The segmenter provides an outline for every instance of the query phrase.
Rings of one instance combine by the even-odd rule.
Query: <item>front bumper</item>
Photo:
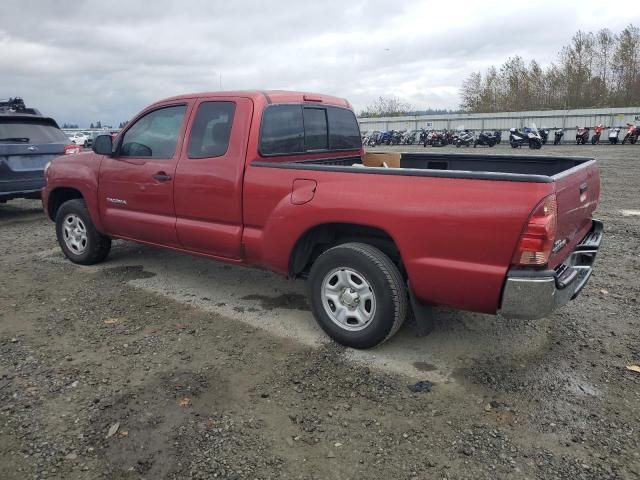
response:
[[[593,264],[601,243],[603,234],[603,226],[602,222],[594,220],[591,230],[575,248],[565,261],[554,270],[546,270],[542,271],[518,269],[513,269],[508,272],[503,292],[501,307],[499,312],[503,317],[522,319],[534,319],[546,317],[552,312],[577,297],[591,276]]]

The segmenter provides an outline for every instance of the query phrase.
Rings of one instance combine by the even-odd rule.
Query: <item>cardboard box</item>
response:
[[[364,166],[371,167],[384,167],[383,162],[390,168],[400,168],[401,153],[383,152],[367,152],[362,155],[362,162]]]

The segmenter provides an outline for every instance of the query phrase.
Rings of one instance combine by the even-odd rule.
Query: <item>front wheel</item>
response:
[[[371,348],[391,338],[401,326],[407,314],[408,295],[404,280],[395,264],[380,250],[367,244],[359,243],[344,243],[326,251],[313,263],[309,276],[309,300],[314,317],[322,329],[333,339],[340,344],[355,348]]]
[[[542,145],[542,143],[540,140],[534,139],[529,142],[529,147],[532,149],[541,149]]]
[[[84,201],[80,199],[73,199],[63,203],[57,212],[55,220],[56,226],[56,233],[59,244],[65,256],[74,263],[85,265],[92,265],[103,261],[109,253],[111,246],[111,239],[97,231],[92,221]]]

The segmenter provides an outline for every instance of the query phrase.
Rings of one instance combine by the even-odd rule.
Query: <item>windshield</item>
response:
[[[0,117],[0,142],[8,143],[12,142],[19,143],[43,144],[48,143],[68,143],[67,138],[61,130],[52,125],[50,121],[46,119],[24,118],[11,118],[13,117],[4,118]]]

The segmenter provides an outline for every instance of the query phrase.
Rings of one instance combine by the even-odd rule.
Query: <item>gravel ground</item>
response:
[[[430,391],[412,393],[407,387],[415,378],[353,362],[348,351],[329,342],[317,348],[264,331],[246,323],[133,286],[133,282],[155,274],[142,267],[153,249],[126,249],[133,258],[130,266],[107,262],[101,269],[83,268],[42,255],[56,247],[53,225],[44,217],[37,201],[14,201],[0,207],[0,394],[0,479],[172,479],[176,478],[277,479],[499,479],[640,479],[640,375],[624,368],[640,362],[640,279],[640,215],[623,215],[622,210],[639,210],[640,146],[547,147],[534,154],[587,155],[599,158],[603,178],[602,201],[597,216],[605,222],[606,237],[591,281],[579,299],[544,321],[502,324],[519,343],[504,349],[501,335],[478,335],[478,344],[467,350],[454,341],[459,336],[471,337],[478,326],[465,318],[437,325],[439,349],[453,349],[445,380],[440,373]],[[434,366],[426,362],[414,364],[426,380],[435,380]],[[413,325],[407,325],[394,346],[415,335]],[[498,146],[491,153],[532,153]],[[293,310],[308,318],[303,304],[296,300]]]

